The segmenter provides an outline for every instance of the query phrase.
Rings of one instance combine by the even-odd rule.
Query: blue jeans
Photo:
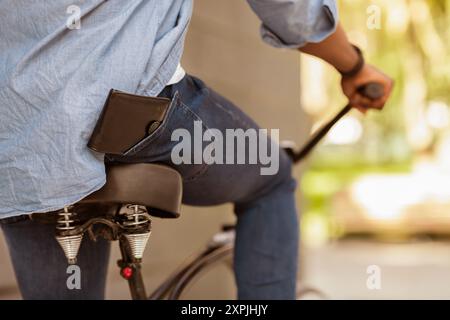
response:
[[[194,121],[201,121],[204,129],[213,128],[225,133],[226,129],[258,129],[257,124],[229,101],[208,87],[199,79],[188,75],[180,82],[165,88],[160,96],[173,98],[177,91],[179,98],[172,104],[165,122],[139,148],[124,156],[107,155],[104,161],[133,163],[146,162],[159,162],[173,167],[183,175],[183,203],[196,206],[208,206],[232,202],[237,219],[234,267],[239,299],[295,299],[298,252],[298,225],[294,194],[296,183],[291,174],[291,162],[286,153],[280,149],[279,170],[276,175],[260,175],[261,164],[186,164],[174,165],[171,159],[171,150],[178,142],[170,140],[173,130],[183,128],[193,133]],[[66,290],[66,261],[61,250],[55,240],[53,227],[46,225],[39,225],[31,220],[2,225],[21,292],[24,298],[103,299],[109,251],[109,246],[104,240],[94,243],[85,238],[80,249],[78,263],[83,271],[81,290]]]

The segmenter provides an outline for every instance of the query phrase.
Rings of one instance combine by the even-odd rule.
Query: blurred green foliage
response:
[[[357,115],[364,127],[364,134],[359,142],[349,145],[323,145],[315,151],[310,159],[301,183],[304,199],[304,214],[329,216],[332,196],[362,175],[375,172],[388,173],[408,172],[418,151],[413,148],[407,138],[408,130],[415,125],[408,118],[408,113],[419,108],[426,108],[427,102],[437,100],[450,104],[450,0],[341,0],[340,5],[340,20],[349,34],[350,39],[365,49],[366,59],[371,63],[377,66],[395,79],[396,85],[391,99],[383,112],[371,112],[365,117]],[[345,103],[339,88],[336,84],[339,79],[336,74],[330,74],[326,86],[333,103],[330,109],[336,110]],[[368,28],[368,21],[379,10],[380,28]],[[417,94],[417,90],[423,92],[423,98],[412,100],[410,94]]]

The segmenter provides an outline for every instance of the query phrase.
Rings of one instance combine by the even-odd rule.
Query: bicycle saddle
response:
[[[161,218],[178,218],[180,215],[180,210],[182,195],[182,179],[180,174],[175,170],[164,165],[156,164],[141,163],[139,164],[120,164],[108,165],[106,168],[107,182],[102,188],[80,201],[79,204],[113,203],[114,204],[133,204],[146,206],[149,210],[149,214]]]

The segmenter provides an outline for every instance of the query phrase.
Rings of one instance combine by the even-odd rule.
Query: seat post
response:
[[[128,241],[125,237],[121,237],[119,241],[119,245],[121,253],[122,259],[118,261],[118,265],[121,269],[121,274],[127,281],[129,285],[130,293],[133,300],[146,300],[148,299],[145,288],[141,271],[141,265],[140,260],[133,259],[130,255],[130,250]]]
[[[146,300],[147,297],[141,271],[141,263],[144,251],[151,233],[151,221],[149,216],[145,207],[133,204],[125,205],[126,210],[124,215],[124,219],[121,222],[122,228],[118,238],[122,257],[118,262],[119,267],[121,268],[120,272],[123,278],[127,280],[129,285],[131,296],[133,300]]]

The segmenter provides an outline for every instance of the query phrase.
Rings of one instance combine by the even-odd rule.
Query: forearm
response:
[[[309,43],[299,49],[300,51],[320,58],[329,63],[340,71],[349,71],[354,67],[358,60],[358,54],[349,42],[345,33],[340,23],[337,27],[336,31],[320,43]]]
[[[263,40],[275,47],[284,48],[294,48],[300,51],[320,58],[332,65],[342,74],[342,85],[344,93],[349,99],[351,105],[364,112],[369,108],[381,109],[389,96],[393,86],[393,81],[377,69],[365,63],[361,52],[350,44],[344,31],[338,20],[338,12],[335,0],[247,0],[262,22],[261,32]],[[383,86],[384,96],[374,100],[361,95],[358,89],[369,83],[377,83]]]

